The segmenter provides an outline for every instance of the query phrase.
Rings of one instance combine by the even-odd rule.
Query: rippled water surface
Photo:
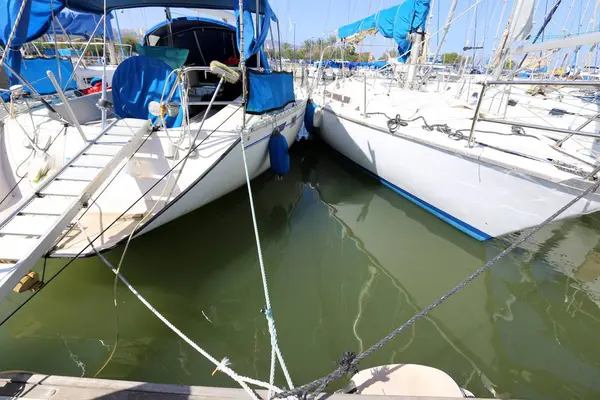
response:
[[[520,236],[515,235],[485,243],[475,241],[385,188],[321,144],[295,145],[291,173],[279,181],[268,173],[253,181],[259,226],[280,345],[294,381],[301,384],[329,372],[343,351],[362,351],[450,289]],[[507,258],[361,364],[361,368],[390,363],[420,363],[440,368],[477,395],[537,399],[600,399],[600,281],[600,215],[593,215],[549,226]],[[121,272],[160,312],[216,358],[229,357],[233,368],[241,374],[268,380],[270,345],[266,321],[260,310],[265,306],[246,190],[242,189],[132,242]],[[97,257],[76,261],[0,329],[0,369],[91,377],[101,368],[113,346],[116,332],[111,273]],[[222,374],[210,375],[214,367],[168,329],[121,285],[118,290],[119,346],[100,378],[231,387],[235,384]],[[4,316],[25,298],[14,294],[0,311]],[[65,261],[50,260],[46,275],[51,276]],[[106,254],[116,264],[122,251],[122,247]],[[276,380],[283,385],[281,373]]]

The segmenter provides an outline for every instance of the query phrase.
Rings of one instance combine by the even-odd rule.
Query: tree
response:
[[[504,65],[504,69],[513,69],[515,67],[515,63],[514,60],[510,59],[507,59]]]
[[[389,59],[398,57],[398,51],[394,49],[392,49],[387,51],[382,55],[382,56],[377,59],[381,61],[386,61]]]
[[[133,50],[135,51],[135,45],[139,43],[137,39],[135,37],[131,36],[122,36],[122,43],[125,45],[131,45]]]
[[[462,62],[462,56],[455,52],[451,52],[453,53],[445,53],[441,55],[441,59],[443,64],[458,64]]]

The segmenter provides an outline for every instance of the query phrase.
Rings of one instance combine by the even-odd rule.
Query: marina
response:
[[[514,237],[479,243],[363,174],[355,174],[353,166],[324,145],[304,156],[292,151],[291,173],[281,182],[271,175],[260,176],[255,187],[257,210],[281,347],[293,377],[301,383],[329,372],[343,351],[363,349],[412,316],[507,246]],[[403,361],[434,366],[448,373],[461,385],[480,397],[502,396],[534,399],[595,398],[600,391],[600,371],[594,335],[600,321],[600,290],[596,289],[600,240],[600,220],[594,215],[547,226],[531,244],[523,247],[408,332],[390,343],[391,352],[378,352],[364,362],[366,367]],[[228,356],[237,372],[267,380],[269,368],[269,336],[260,310],[264,305],[246,194],[241,188],[221,200],[132,242],[124,273],[133,285],[188,335],[202,343],[211,354]],[[78,260],[0,329],[1,370],[22,370],[68,376],[93,376],[104,363],[115,340],[115,315],[112,300],[113,278],[100,259],[96,257]],[[232,387],[230,379],[220,373],[210,376],[214,367],[159,322],[125,287],[119,286],[120,341],[114,359],[98,378],[190,385]],[[53,275],[65,260],[48,260],[48,275]],[[123,247],[106,254],[109,260],[117,263]],[[4,303],[2,317],[13,308]],[[150,251],[164,245],[169,251]],[[180,266],[177,273],[172,273],[172,265]]]
[[[308,10],[275,0],[0,0],[0,65],[3,69],[0,93],[0,398],[249,398],[253,400],[340,398],[441,399],[456,398],[592,399],[600,396],[600,354],[593,338],[600,319],[600,112],[598,62],[600,0],[545,1],[533,0],[403,0],[351,5],[337,0],[318,5],[312,22]]]

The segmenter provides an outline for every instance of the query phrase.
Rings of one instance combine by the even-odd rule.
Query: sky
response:
[[[346,24],[368,16],[380,10],[402,3],[402,0],[270,0],[271,5],[280,20],[281,40],[293,44],[295,26],[295,41],[298,45],[305,40],[335,34],[336,29]],[[468,45],[484,46],[484,53],[491,53],[495,38],[501,36],[514,0],[460,0],[455,15],[456,21],[452,24],[442,52],[461,52],[468,39]],[[545,35],[556,35],[597,30],[600,20],[600,0],[563,0],[557,12],[546,30]],[[118,15],[121,28],[148,28],[165,19],[163,9],[157,8],[125,10]],[[434,0],[428,32],[435,33],[445,24],[451,0]],[[377,57],[395,46],[391,40],[376,36],[365,40],[358,51],[372,51]],[[546,11],[558,0],[534,0],[536,5],[533,34],[543,22]],[[173,16],[194,15],[190,10],[173,9]],[[431,42],[431,52],[435,51],[437,34]],[[462,13],[478,1],[477,7],[468,12]],[[501,12],[506,3],[504,13]],[[593,19],[596,12],[598,17]]]

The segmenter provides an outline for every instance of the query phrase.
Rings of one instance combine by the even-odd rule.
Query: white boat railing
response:
[[[486,91],[490,86],[541,86],[582,87],[600,87],[600,82],[594,81],[568,81],[546,80],[532,80],[518,81],[491,80],[486,82],[481,83],[482,87],[478,98],[472,123],[470,130],[468,142],[469,147],[474,147],[476,127],[478,122],[486,122],[507,125],[518,126],[526,128],[536,129],[565,134],[565,138],[558,141],[555,147],[559,147],[567,140],[573,136],[580,136],[591,137],[600,139],[600,134],[580,131],[599,117],[600,113],[590,117],[585,122],[575,129],[569,129],[559,128],[548,125],[542,125],[527,123],[521,121],[486,117],[479,115]]]

